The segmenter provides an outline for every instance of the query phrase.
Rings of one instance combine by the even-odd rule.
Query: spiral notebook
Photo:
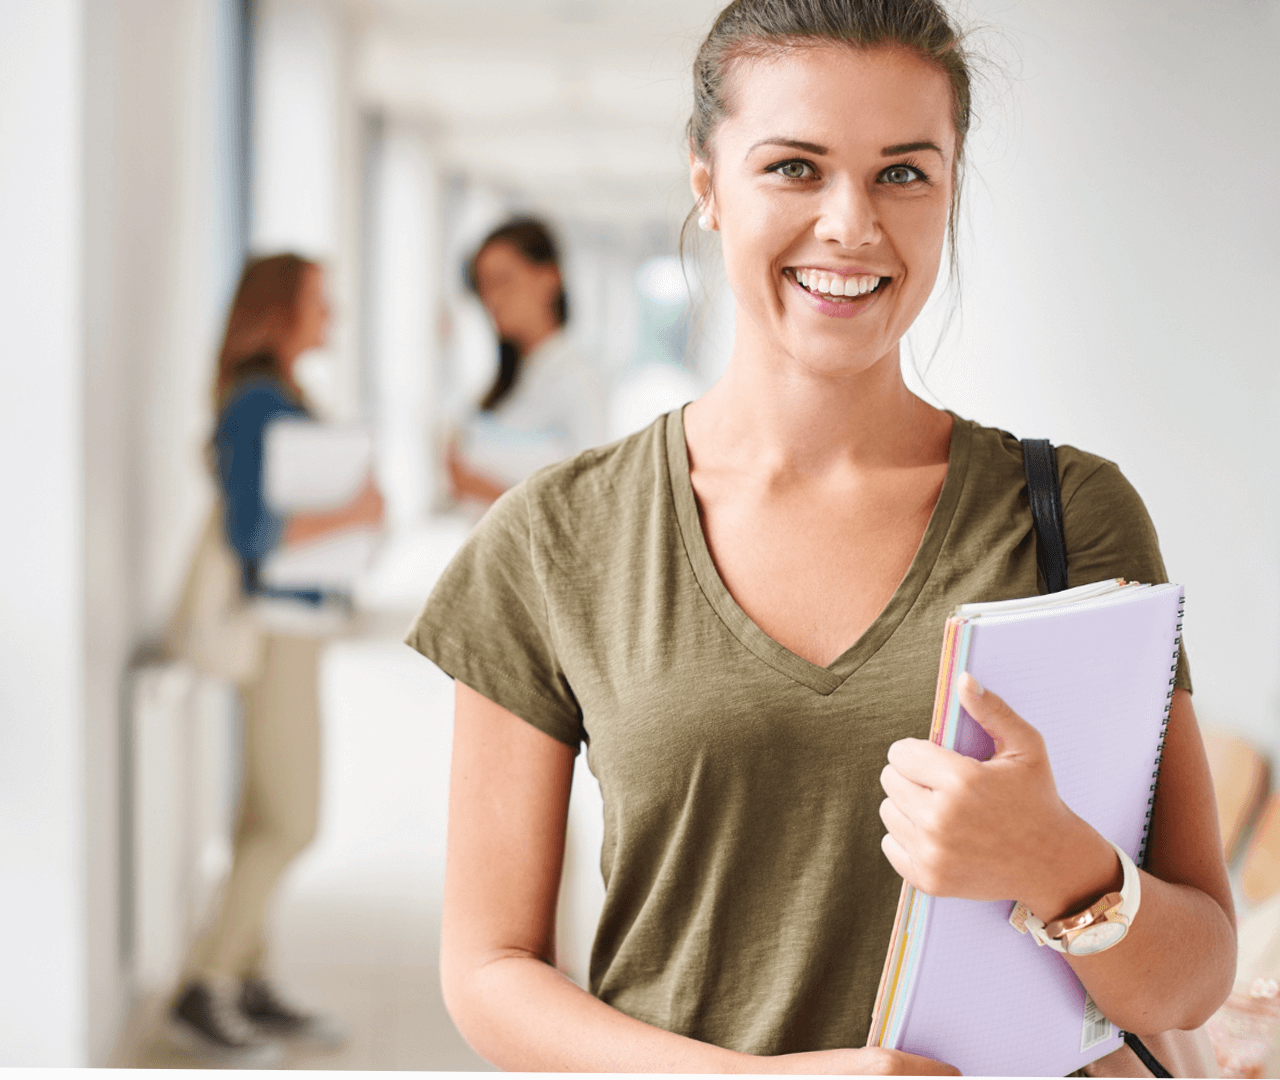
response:
[[[1058,791],[1068,806],[1142,865],[1181,641],[1182,586],[1129,584],[1116,579],[1027,599],[961,606],[947,622],[930,739],[981,760],[995,749],[988,735],[959,705],[956,681],[965,670],[1001,697],[1044,736]],[[1121,1047],[1122,1034],[1095,1006],[1062,956],[1009,926],[1013,899],[990,902],[931,897],[904,883],[872,1022],[869,1045],[899,1049],[949,1063],[969,1075],[1064,1076]]]

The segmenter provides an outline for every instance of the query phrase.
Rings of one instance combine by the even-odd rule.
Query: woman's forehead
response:
[[[492,241],[484,246],[476,257],[475,264],[477,272],[490,268],[494,269],[527,266],[529,262],[518,248],[508,241],[499,239]]]
[[[949,155],[955,139],[952,89],[947,75],[932,63],[901,47],[862,48],[836,44],[791,48],[760,56],[744,57],[733,64],[729,73],[730,111],[717,134],[717,143],[746,153],[761,140],[776,138],[826,146],[832,153],[932,141]]]

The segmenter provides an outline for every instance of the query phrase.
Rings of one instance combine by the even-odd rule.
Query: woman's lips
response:
[[[821,314],[837,318],[851,318],[863,311],[881,295],[893,279],[887,276],[881,276],[878,286],[874,290],[858,296],[834,298],[805,288],[797,279],[793,269],[789,268],[782,273],[793,289],[801,295],[807,303]]]

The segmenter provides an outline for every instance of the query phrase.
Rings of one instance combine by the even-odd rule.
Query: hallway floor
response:
[[[416,950],[399,964],[385,961],[345,962],[339,959],[297,959],[280,963],[280,983],[300,1001],[340,1023],[346,1034],[345,1045],[333,1050],[303,1046],[287,1047],[278,1068],[325,1070],[483,1071],[491,1068],[468,1047],[447,1016],[441,996],[434,957]],[[132,1068],[224,1068],[222,1062],[198,1059],[169,1042],[163,1031],[164,1000],[156,996],[138,1003],[113,1065]],[[290,914],[297,918],[293,929],[337,941],[368,938],[370,925],[382,927],[382,944],[392,947],[404,943],[403,914],[390,909],[375,912],[365,903],[344,910],[343,905],[309,904],[295,900]],[[435,915],[429,919],[434,938]]]

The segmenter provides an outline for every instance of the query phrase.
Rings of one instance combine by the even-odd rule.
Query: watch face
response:
[[[1085,928],[1073,937],[1067,946],[1067,951],[1073,955],[1088,955],[1102,951],[1114,945],[1126,935],[1128,927],[1124,922],[1108,921],[1095,924]]]

